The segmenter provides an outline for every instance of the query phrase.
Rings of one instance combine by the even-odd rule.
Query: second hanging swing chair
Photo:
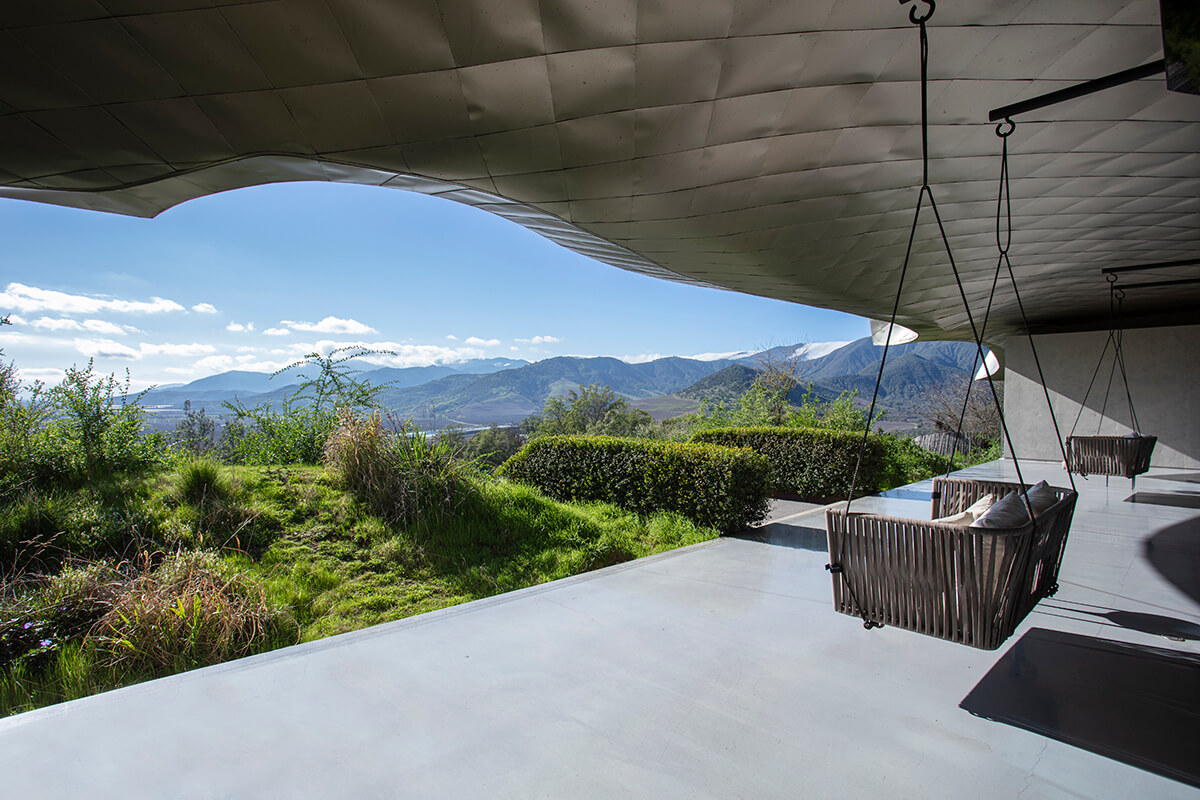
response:
[[[828,509],[826,519],[835,610],[861,618],[867,629],[888,625],[983,649],[995,649],[1008,638],[1040,599],[1053,595],[1077,496],[1073,484],[1071,489],[1025,483],[1014,454],[1017,482],[949,478],[935,478],[930,521],[850,512],[858,471],[856,467],[845,509]],[[927,45],[926,22],[933,13],[933,3],[924,0],[930,9],[921,17],[913,7],[909,19],[920,28],[921,56],[923,179],[863,440],[864,448],[870,429],[923,201],[927,196],[976,342],[976,365],[985,359],[982,332],[976,327],[928,180]],[[1019,308],[1020,298],[1007,254],[1008,244],[1000,241],[1000,210],[997,206],[997,243],[1000,253],[984,323],[985,328],[1002,266],[1006,264]],[[1000,188],[1002,204],[1008,194],[1007,139],[1013,128],[998,132],[1005,144]],[[985,370],[1010,454],[1013,447],[990,370]],[[1011,209],[1008,235],[1011,242]]]
[[[1066,466],[1069,471],[1082,476],[1099,475],[1129,478],[1136,489],[1136,476],[1148,472],[1157,437],[1142,434],[1134,406],[1125,364],[1121,321],[1124,292],[1117,287],[1117,275],[1109,273],[1107,277],[1110,289],[1110,313],[1111,323],[1108,337],[1080,407],[1066,446]],[[1115,374],[1119,371],[1125,389],[1132,432],[1124,435],[1101,435],[1100,428],[1104,420]],[[1112,363],[1095,435],[1076,436],[1075,433],[1089,396],[1111,349]]]

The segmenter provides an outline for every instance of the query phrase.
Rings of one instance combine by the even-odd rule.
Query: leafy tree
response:
[[[519,450],[525,441],[518,428],[510,427],[501,428],[493,424],[487,429],[479,432],[465,441],[461,451],[463,455],[487,467],[498,467]]]
[[[755,382],[732,404],[714,404],[702,403],[700,410],[684,417],[673,426],[672,438],[689,438],[697,432],[719,428],[775,426],[820,428],[829,430],[862,431],[866,425],[865,413],[854,405],[855,392],[844,392],[833,401],[822,401],[812,390],[811,384],[799,407],[788,404],[780,411],[778,394],[766,384]]]
[[[317,368],[310,378],[302,372],[297,375],[301,382],[295,391],[276,408],[264,403],[250,409],[238,399],[224,404],[241,427],[232,429],[223,442],[232,452],[232,461],[252,465],[300,463],[315,464],[320,463],[325,445],[342,411],[356,412],[377,408],[379,394],[387,387],[357,378],[348,362],[365,355],[387,353],[358,347],[341,347],[326,355],[314,352],[272,374],[272,378],[285,370]]]
[[[813,391],[811,384],[803,396],[801,405],[793,409],[788,424],[793,426],[845,431],[862,431],[866,426],[866,412],[854,403],[858,391],[843,392],[832,401],[821,401]],[[883,415],[877,415],[875,421],[879,420]]]
[[[191,401],[186,399],[184,406],[184,417],[177,425],[172,436],[173,444],[194,456],[202,455],[213,451],[216,447],[215,435],[216,423],[212,418],[207,416],[204,407],[197,412],[192,410]]]
[[[156,464],[165,451],[165,441],[158,435],[142,436],[143,410],[140,403],[148,388],[130,399],[129,393],[130,377],[127,369],[124,384],[119,384],[113,374],[101,377],[94,374],[94,362],[90,359],[86,368],[69,367],[62,381],[47,393],[51,418],[49,434],[63,447],[74,471],[80,476],[89,474],[96,470],[131,471],[142,469]]]
[[[627,436],[644,435],[653,428],[652,418],[646,412],[630,408],[628,402],[614,393],[609,386],[602,386],[598,383],[573,389],[565,396],[553,396],[547,399],[542,414],[532,415],[522,422],[521,429],[531,437],[580,434]]]
[[[758,390],[753,400],[761,405],[761,412],[765,417],[761,423],[776,426],[785,425],[791,408],[789,396],[799,386],[800,360],[795,356],[773,348],[767,348],[758,354],[755,359],[758,372],[753,384]]]

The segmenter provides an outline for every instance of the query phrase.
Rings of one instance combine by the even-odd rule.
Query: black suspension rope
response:
[[[873,421],[880,387],[892,337],[895,332],[895,324],[919,219],[923,199],[928,194],[932,203],[932,194],[929,184],[928,125],[928,41],[926,23],[933,14],[936,7],[934,0],[920,0],[928,6],[926,13],[920,16],[915,5],[909,9],[910,23],[919,26],[921,94],[922,184],[920,188],[892,311],[888,326],[877,377],[849,489],[845,512],[849,514],[863,457]],[[898,0],[903,6],[912,0]]]
[[[927,10],[922,16],[915,5],[909,11],[910,23],[919,26],[920,53],[921,95],[922,184],[919,192],[892,311],[888,326],[878,373],[850,485],[844,514],[849,516],[863,457],[873,421],[884,370],[892,338],[895,333],[896,319],[910,261],[923,199],[928,194],[931,204],[933,200],[929,184],[928,127],[928,41],[926,23],[933,14],[936,7],[934,0],[919,0],[927,5]],[[844,577],[844,568],[842,564],[832,563],[825,566],[833,574],[843,574],[842,584],[847,588],[850,598],[868,630],[882,625],[870,619],[870,615],[856,597],[850,580]],[[903,5],[912,0],[898,0]]]
[[[1134,432],[1141,436],[1140,425],[1132,399],[1124,356],[1122,323],[1124,291],[1117,287],[1118,275],[1108,272],[1105,276],[1110,288],[1110,329],[1089,385],[1082,400],[1070,435],[1074,435],[1091,392],[1102,367],[1110,346],[1113,350],[1113,361],[1098,419],[1096,435],[1100,435],[1112,387],[1112,383],[1118,370],[1122,376],[1130,417],[1130,423]]]
[[[1112,365],[1109,369],[1109,385],[1104,387],[1104,402],[1100,404],[1100,416],[1096,423],[1096,435],[1100,435],[1100,426],[1104,426],[1104,416],[1109,410],[1109,397],[1112,392],[1112,380],[1116,377],[1117,367],[1121,362],[1121,338],[1118,334],[1117,317],[1117,275],[1106,276],[1109,282],[1109,341],[1104,344],[1105,354],[1108,349],[1108,344],[1112,343]]]
[[[1122,323],[1124,291],[1116,289],[1115,294],[1117,303],[1116,316],[1116,335],[1117,339],[1116,356],[1120,369],[1126,394],[1132,430],[1140,436],[1140,427],[1131,396],[1124,355],[1123,340],[1124,331]]]
[[[973,361],[967,380],[967,386],[958,422],[953,445],[948,456],[945,477],[949,477],[953,470],[954,457],[957,453],[963,430],[972,390],[976,379],[975,375],[979,361],[979,355],[977,351],[973,356]],[[994,301],[1002,264],[1002,260],[998,260],[981,328],[981,337],[986,335],[986,331]],[[985,359],[982,366],[986,371],[987,367]],[[968,453],[964,444],[964,456]]]
[[[1010,173],[1008,155],[1008,137],[1017,129],[1012,119],[1006,119],[996,126],[995,132],[1002,142],[1001,171],[996,220],[996,241],[1000,258],[1006,266],[1015,298],[1027,336],[1054,429],[1067,470],[1069,482],[1073,491],[1077,491],[1064,438],[1062,437],[1034,340],[1033,334],[1023,304],[1009,255],[1012,236],[1012,223]],[[1001,211],[1003,207],[1005,224],[1005,237],[1001,240]],[[1014,464],[1016,458],[1013,452]]]
[[[985,359],[981,337],[970,310],[970,306],[948,242],[948,238],[935,201],[930,193],[930,202],[956,283],[974,338],[980,359]],[[1002,404],[992,375],[985,370],[987,380],[999,418],[1003,435],[1008,446],[1008,450],[1013,456],[1013,462],[1019,484],[1025,485],[1019,462],[1016,457],[1009,430],[1003,412]],[[1026,505],[1032,520],[1034,515],[1027,493],[1022,493]]]
[[[1086,402],[1094,385],[1096,379],[1102,366],[1110,344],[1112,344],[1112,338],[1111,331],[1105,342],[1105,345],[1103,349],[1084,397],[1080,404],[1076,419],[1069,436],[1073,436],[1081,418],[1082,413],[1086,407]]]

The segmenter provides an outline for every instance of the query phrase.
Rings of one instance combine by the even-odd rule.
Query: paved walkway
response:
[[[1043,603],[1000,651],[984,652],[889,628],[867,633],[857,620],[832,612],[821,514],[786,516],[750,538],[727,538],[539,587],[0,720],[0,796],[16,798],[610,798],[735,798],[1198,797],[1194,759],[1198,637],[1187,635],[1199,620],[1200,517],[1195,483],[1144,477],[1134,503],[1126,481],[1084,483],[1059,596]],[[900,513],[928,514],[928,486],[918,485],[861,504]],[[1096,671],[1114,648],[1131,656],[1123,669]],[[1144,630],[1156,616],[1181,642]],[[1062,481],[1056,467],[1043,465],[1031,473]],[[999,462],[976,471],[1003,474]],[[1088,657],[1070,661],[1079,642]]]

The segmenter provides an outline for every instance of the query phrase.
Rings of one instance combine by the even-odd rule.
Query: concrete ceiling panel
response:
[[[874,317],[887,316],[922,180],[918,40],[905,6],[869,0],[663,0],[566,0],[413,0],[401,3],[354,0],[66,0],[54,3],[16,2],[0,9],[0,195],[145,216],[216,190],[286,180],[352,181],[425,192],[485,209],[605,262],[660,277],[837,308]],[[1200,245],[1200,99],[1170,92],[1154,77],[1020,116],[1009,142],[1014,222],[1012,257],[1033,316],[1044,328],[1104,326],[1108,290],[1097,266],[1195,257]],[[968,292],[974,300],[990,289],[1000,146],[988,110],[1161,57],[1157,4],[1151,0],[962,0],[939,5],[929,25],[929,179]],[[902,321],[921,333],[961,338],[968,335],[942,240],[927,208],[915,233]],[[1200,307],[1200,289],[1183,288],[1146,301],[1142,319],[1178,319],[1182,309]],[[995,336],[1020,328],[1010,290],[996,299]]]

